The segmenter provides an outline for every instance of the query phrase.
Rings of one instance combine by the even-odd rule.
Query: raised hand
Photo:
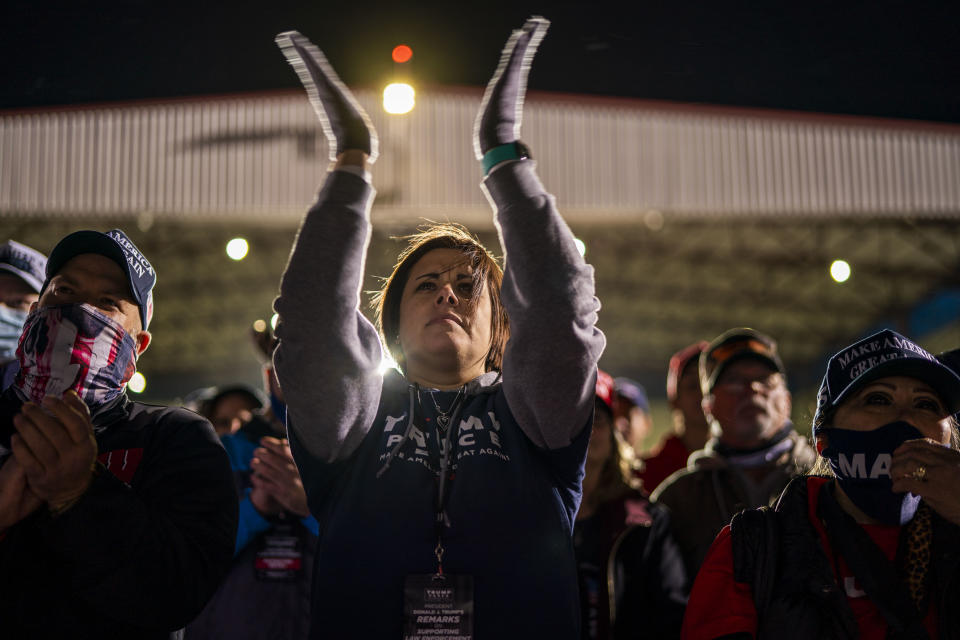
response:
[[[287,31],[277,35],[274,39],[298,75],[318,116],[329,144],[330,159],[334,160],[346,150],[360,150],[368,156],[367,162],[373,164],[378,154],[378,141],[376,132],[368,116],[349,90],[341,81],[321,51],[306,38],[297,31]]]
[[[59,398],[47,396],[40,407],[32,402],[25,403],[13,420],[17,432],[10,441],[13,455],[25,471],[30,490],[54,511],[62,511],[77,501],[86,491],[92,481],[97,449],[89,409],[72,389]]]
[[[249,334],[252,342],[259,358],[262,362],[267,363],[272,362],[273,354],[278,341],[272,333],[270,328],[267,327],[261,331],[254,327],[250,327]]]
[[[910,492],[923,498],[940,516],[956,525],[960,525],[960,494],[956,489],[960,484],[960,452],[928,439],[918,439],[905,442],[894,452],[890,472],[893,482],[892,489],[896,492]]]
[[[549,26],[549,21],[539,16],[533,16],[520,29],[513,32],[505,45],[498,67],[486,88],[474,128],[474,148],[477,159],[482,161],[487,153],[493,149],[519,140],[523,105],[530,66],[538,46]]]

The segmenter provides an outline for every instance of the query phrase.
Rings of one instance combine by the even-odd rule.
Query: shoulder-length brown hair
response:
[[[412,267],[426,254],[435,249],[454,249],[464,254],[464,261],[473,268],[473,294],[469,300],[470,310],[477,304],[479,294],[486,282],[491,306],[491,342],[485,363],[485,371],[500,371],[505,346],[509,336],[509,325],[507,316],[500,297],[503,275],[502,269],[494,257],[464,226],[454,223],[432,223],[420,228],[416,233],[400,238],[407,241],[407,245],[400,254],[390,276],[384,279],[380,290],[374,293],[372,301],[383,344],[405,374],[405,359],[399,342],[400,306],[402,295]]]
[[[643,467],[633,449],[626,441],[616,426],[612,411],[597,399],[594,420],[602,413],[607,416],[609,423],[611,450],[600,471],[600,478],[596,486],[595,500],[598,505],[609,501],[618,499],[632,490],[643,489],[641,480],[637,476],[637,472]]]

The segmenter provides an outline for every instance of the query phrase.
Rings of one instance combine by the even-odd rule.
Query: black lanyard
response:
[[[446,504],[453,479],[449,471],[454,449],[455,433],[459,431],[459,419],[466,400],[465,386],[461,394],[455,402],[450,411],[451,417],[444,440],[440,441],[439,426],[439,421],[437,421],[437,437],[439,461],[439,475],[435,506],[435,530],[437,543],[434,550],[437,561],[437,575],[443,575],[442,560],[445,550],[442,541],[443,528],[450,524],[446,511]],[[424,412],[418,394],[418,402],[422,418]]]

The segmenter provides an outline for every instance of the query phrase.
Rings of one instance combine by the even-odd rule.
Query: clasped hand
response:
[[[255,450],[251,465],[252,472],[251,481],[253,487],[250,497],[255,508],[263,515],[275,515],[285,510],[302,517],[309,516],[309,510],[304,488],[287,440],[269,437],[263,437],[260,442],[262,446]]]
[[[48,505],[53,512],[59,512],[74,504],[87,490],[92,482],[97,450],[89,409],[74,391],[69,390],[60,398],[49,396],[44,399],[41,406],[31,402],[25,403],[13,420],[16,431],[11,440],[13,458],[23,470],[29,492]]]
[[[43,501],[32,492],[27,485],[27,478],[21,465],[15,457],[9,456],[0,467],[0,534],[4,533],[7,529],[28,516],[44,503]]]

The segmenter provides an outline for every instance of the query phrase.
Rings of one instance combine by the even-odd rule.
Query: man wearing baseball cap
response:
[[[613,406],[615,426],[627,444],[637,453],[641,450],[644,438],[648,435],[652,428],[652,418],[650,412],[650,406],[646,391],[640,383],[625,377],[616,377],[614,381]]]
[[[31,304],[37,301],[45,276],[46,255],[11,239],[0,245],[0,390],[5,389],[12,383],[18,369],[15,353],[21,332]]]
[[[228,460],[209,422],[183,409],[144,405],[127,399],[126,386],[151,338],[147,330],[153,311],[152,291],[157,276],[151,264],[121,230],[79,231],[64,237],[50,253],[38,301],[31,305],[17,352],[20,369],[12,386],[0,395],[0,579],[0,620],[8,637],[173,637],[203,606],[230,564],[237,518],[236,498]]]
[[[703,396],[702,407],[712,435],[703,450],[692,454],[686,468],[667,478],[653,494],[652,498],[667,505],[672,510],[674,530],[691,576],[695,575],[717,533],[741,510],[767,505],[775,501],[791,478],[808,470],[816,460],[816,452],[795,430],[790,420],[791,397],[786,385],[786,373],[774,340],[761,332],[747,328],[735,328],[714,339],[699,356],[699,377]]]
[[[907,337],[886,328],[845,347],[830,358],[819,392],[811,431],[821,457],[816,474],[792,480],[773,509],[742,511],[718,536],[693,587],[684,622],[683,638],[956,638],[960,623],[960,609],[954,605],[960,596],[960,496],[956,489],[960,476],[957,426],[951,415],[960,410],[960,377],[943,362]]]
[[[709,429],[702,408],[702,393],[700,385],[698,364],[700,355],[707,346],[707,341],[700,341],[687,346],[676,353],[669,360],[666,385],[667,397],[672,409],[673,430],[648,457],[643,458],[643,466],[639,475],[643,482],[645,489],[652,492],[671,474],[686,467],[689,456],[694,452],[702,449],[708,439]]]
[[[678,546],[671,533],[669,513],[660,505],[652,504],[631,471],[630,458],[624,455],[625,442],[614,422],[617,382],[606,372],[598,370],[595,394],[595,413],[584,471],[583,497],[574,528],[573,542],[577,562],[583,638],[640,637],[667,638],[678,637],[686,601],[687,578]]]

